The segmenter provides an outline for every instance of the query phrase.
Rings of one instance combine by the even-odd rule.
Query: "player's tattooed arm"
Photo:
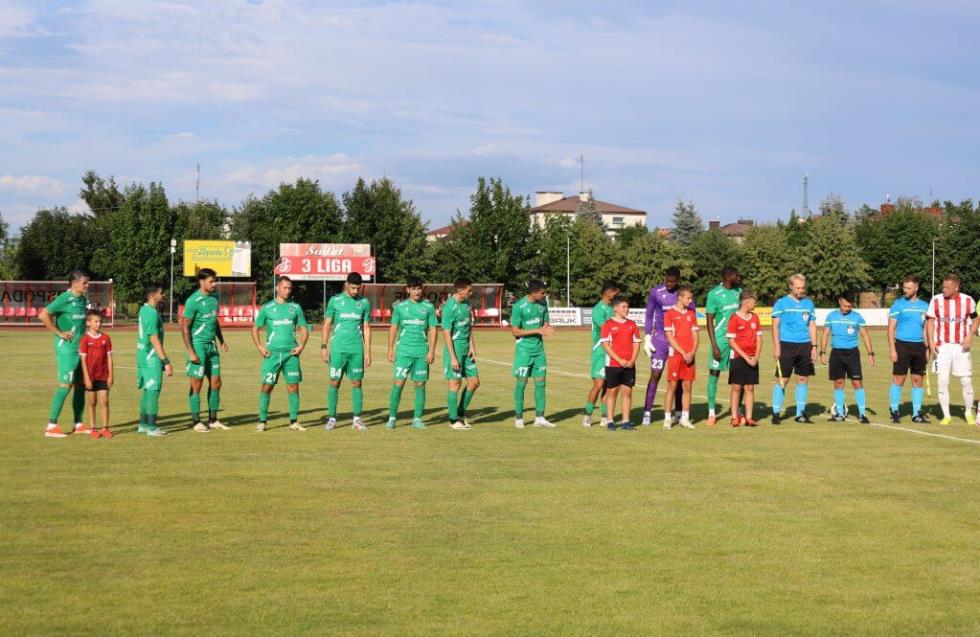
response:
[[[185,317],[181,318],[181,329],[183,341],[186,349],[187,349],[190,362],[195,364],[199,364],[200,360],[195,351],[192,343],[190,331],[191,324],[191,320]]]
[[[223,334],[221,329],[220,322],[216,322],[216,330],[215,334],[222,351],[227,352],[229,351],[229,348],[223,337]]]

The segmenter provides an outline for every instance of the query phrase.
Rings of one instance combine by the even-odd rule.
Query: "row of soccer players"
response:
[[[959,293],[956,276],[945,278],[942,292],[929,305],[917,298],[918,281],[909,276],[903,283],[903,295],[890,312],[889,333],[894,379],[890,394],[893,421],[897,421],[902,386],[911,372],[914,420],[921,421],[922,381],[929,352],[939,358],[939,396],[945,423],[949,421],[948,372],[961,377],[968,412],[973,403],[968,347],[976,311],[972,299]],[[720,373],[731,365],[732,424],[755,425],[751,409],[762,345],[754,295],[741,289],[741,276],[731,266],[722,272],[722,282],[708,293],[706,312],[711,351],[708,382],[708,425],[715,425],[717,384]],[[671,386],[665,401],[665,428],[673,425],[672,412],[679,402],[679,424],[691,426],[689,415],[698,329],[691,288],[679,285],[679,269],[668,268],[664,283],[650,290],[643,343],[652,363],[642,422],[649,425],[654,395],[665,368]],[[356,272],[348,277],[344,290],[329,301],[322,330],[321,359],[329,365],[327,430],[335,426],[339,387],[345,375],[352,381],[353,429],[362,431],[362,378],[371,361],[370,301],[359,295],[362,279]],[[199,289],[188,299],[181,322],[190,387],[188,404],[195,432],[227,428],[217,417],[220,406],[220,352],[228,349],[219,325],[215,272],[205,269],[198,276]],[[624,428],[632,428],[628,416],[640,340],[637,326],[627,319],[628,305],[614,283],[607,283],[593,312],[592,386],[585,409],[584,425],[590,426],[597,399],[608,391],[601,410],[610,414],[618,393],[624,396]],[[310,334],[301,308],[290,300],[293,283],[285,276],[276,283],[276,298],[261,307],[251,335],[263,358],[257,430],[265,430],[270,394],[282,374],[287,386],[291,429],[298,430],[300,356]],[[410,379],[414,385],[413,427],[424,428],[425,385],[434,359],[438,319],[434,305],[422,298],[422,282],[416,279],[407,282],[408,299],[394,307],[388,338],[388,360],[395,365],[387,427],[393,428],[404,385]],[[54,333],[59,385],[53,399],[46,436],[63,437],[56,421],[73,384],[75,431],[88,431],[81,419],[85,391],[105,382],[82,364],[95,350],[82,346],[88,276],[73,272],[69,289],[41,312],[41,321]],[[784,386],[791,374],[796,373],[797,422],[810,422],[805,413],[808,382],[817,356],[815,308],[805,294],[805,277],[796,274],[789,280],[790,292],[773,307],[773,344],[779,377],[773,395],[773,425],[781,421]],[[512,310],[511,329],[516,341],[513,369],[516,427],[524,427],[524,396],[528,379],[534,380],[535,426],[554,427],[545,417],[547,363],[542,339],[551,334],[543,283],[534,280]],[[460,278],[442,310],[444,376],[449,382],[447,404],[452,428],[469,429],[466,411],[479,383],[469,304],[470,281]],[[854,385],[860,420],[867,421],[857,338],[862,335],[872,366],[875,360],[863,317],[853,309],[853,298],[843,295],[838,309],[828,317],[819,354],[823,362],[830,341],[830,375],[835,384],[835,417],[844,418],[843,384],[848,377]],[[163,376],[174,373],[163,344],[163,326],[157,308],[163,297],[162,286],[150,283],[140,312],[137,345],[137,384],[142,393],[139,432],[163,436],[156,423]],[[208,424],[200,419],[200,392],[208,378]]]

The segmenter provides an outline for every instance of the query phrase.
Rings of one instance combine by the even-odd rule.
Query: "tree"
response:
[[[898,286],[906,275],[916,275],[923,281],[928,281],[931,270],[931,240],[939,236],[939,225],[933,217],[905,208],[884,216],[870,216],[855,225],[855,233],[857,244],[864,259],[869,264],[869,284],[882,291]]]
[[[937,290],[942,276],[950,272],[957,274],[960,278],[963,291],[974,296],[980,295],[980,262],[977,257],[980,253],[980,210],[973,210],[972,201],[967,200],[958,206],[949,223],[943,225],[937,245]]]
[[[9,236],[9,226],[0,213],[0,280],[12,280],[18,278],[17,255],[17,241]]]
[[[686,203],[678,199],[673,217],[674,228],[671,235],[673,240],[680,244],[685,246],[690,244],[695,238],[705,230],[703,222],[693,203],[689,201]]]
[[[684,276],[690,274],[690,263],[679,246],[675,242],[667,241],[659,232],[649,232],[632,241],[622,254],[621,261],[623,265],[620,283],[624,293],[630,297],[631,304],[637,307],[645,306],[649,289],[663,281],[665,271],[668,267],[675,266],[680,267]]]
[[[849,217],[843,198],[838,194],[831,192],[820,202],[819,207],[820,215],[832,217],[843,223],[848,221]]]
[[[616,233],[615,241],[619,249],[624,252],[629,249],[630,245],[635,241],[643,238],[650,232],[645,225],[638,225],[636,226],[628,226],[621,229]]]
[[[400,191],[388,178],[372,181],[368,187],[363,178],[359,178],[353,189],[343,195],[346,238],[353,243],[372,243],[377,263],[377,281],[401,282],[411,275],[423,276],[427,268],[425,263],[426,247],[426,228],[414,206],[413,201],[403,199]]]
[[[592,191],[590,189],[586,199],[580,201],[576,210],[576,217],[592,223],[605,230],[601,214],[598,211],[596,202]]]
[[[753,290],[758,295],[760,304],[770,304],[786,292],[789,276],[799,271],[797,252],[790,244],[784,229],[774,225],[752,226],[748,231],[742,246],[743,260],[741,269],[744,287]]]
[[[177,241],[177,250],[174,268],[176,275],[173,292],[176,298],[183,298],[189,295],[196,286],[196,282],[180,275],[184,270],[184,252],[181,245],[184,240],[229,238],[236,240],[248,240],[235,237],[226,237],[226,225],[229,219],[229,212],[216,201],[203,200],[191,203],[181,201],[172,209],[173,223],[172,237]]]
[[[840,223],[838,219],[829,216],[812,219],[808,222],[808,241],[801,259],[801,270],[807,275],[807,287],[809,295],[818,303],[833,304],[841,292],[862,290],[870,281],[870,268],[862,256],[854,234],[849,225]]]
[[[71,214],[63,207],[49,209],[40,209],[29,223],[22,228],[17,253],[17,269],[20,276],[26,279],[49,280],[63,279],[73,270],[79,268],[89,270],[94,251],[95,239],[92,235],[89,216]]]
[[[561,299],[563,303],[567,301],[566,282],[567,260],[570,264],[571,244],[575,223],[571,217],[563,215],[553,215],[548,218],[543,228],[538,231],[531,251],[531,265],[529,275],[542,280],[548,287],[550,296],[554,299]]]
[[[799,249],[806,245],[808,238],[809,219],[799,217],[795,209],[791,209],[790,216],[785,226],[781,226],[786,234],[790,246]]]
[[[8,239],[9,224],[3,219],[2,213],[0,213],[0,244],[5,244]]]
[[[738,267],[743,259],[739,246],[718,229],[715,229],[698,234],[686,249],[687,258],[691,265],[691,276],[689,281],[693,288],[699,305],[704,303],[709,290],[717,285],[721,280],[722,269],[727,266]]]
[[[124,201],[125,196],[119,189],[113,177],[106,181],[89,169],[82,178],[83,186],[79,193],[79,197],[87,203],[94,218],[98,220],[108,217],[110,213],[118,209]]]

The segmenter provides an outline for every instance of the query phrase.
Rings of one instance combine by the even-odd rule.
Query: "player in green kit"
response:
[[[45,436],[51,438],[63,438],[67,435],[59,429],[57,422],[61,411],[69,392],[74,386],[73,403],[74,431],[80,433],[88,433],[89,429],[82,423],[85,403],[85,392],[80,365],[79,345],[83,334],[88,301],[85,295],[89,285],[89,276],[81,270],[74,270],[69,277],[69,289],[59,295],[38,313],[38,317],[48,331],[54,333],[54,348],[57,365],[58,386],[51,403],[48,423],[45,430]]]
[[[453,284],[454,292],[443,304],[441,322],[445,344],[443,354],[444,376],[448,383],[447,403],[451,429],[464,430],[470,429],[470,425],[465,416],[466,411],[475,392],[480,384],[476,361],[476,356],[472,328],[472,312],[469,300],[472,290],[472,283],[468,278],[458,277]],[[462,396],[458,395],[462,386]]]
[[[511,312],[511,331],[516,340],[512,373],[515,378],[514,402],[515,406],[515,428],[522,429],[526,426],[523,419],[525,391],[528,378],[534,379],[535,411],[535,419],[534,423],[535,427],[552,428],[556,426],[545,418],[547,362],[542,337],[550,337],[553,331],[549,321],[547,304],[545,300],[546,286],[541,281],[531,280],[528,284],[528,294],[513,305]]]
[[[340,385],[345,374],[350,378],[352,387],[353,431],[365,431],[366,427],[361,419],[363,401],[362,382],[366,368],[371,366],[371,331],[370,327],[371,309],[370,302],[359,294],[364,279],[357,271],[347,275],[344,291],[330,298],[324,313],[324,322],[322,327],[321,360],[329,365],[329,379],[327,399],[328,419],[325,428],[328,432],[335,428]]]
[[[267,427],[268,411],[271,395],[281,372],[285,378],[287,386],[290,426],[290,431],[306,431],[298,422],[298,415],[300,402],[299,387],[302,377],[299,357],[305,347],[309,337],[309,329],[301,307],[290,300],[293,286],[290,278],[283,276],[277,280],[275,299],[263,305],[259,311],[251,331],[253,342],[263,358],[260,375],[262,383],[259,398],[259,421],[255,431],[265,431]],[[265,327],[265,343],[260,339],[259,331]]]
[[[729,369],[731,350],[726,334],[730,318],[740,308],[741,276],[735,267],[727,266],[722,271],[722,282],[708,293],[705,310],[707,331],[709,336],[712,354],[709,364],[709,375],[707,381],[708,426],[714,426],[717,420],[715,408],[716,404],[717,389],[720,373]]]
[[[217,419],[220,402],[221,377],[220,372],[220,355],[215,342],[216,338],[222,351],[227,352],[229,347],[224,340],[218,320],[218,300],[213,294],[216,287],[217,272],[209,268],[203,268],[197,275],[199,290],[193,293],[186,302],[181,324],[183,339],[187,352],[186,373],[190,381],[189,404],[194,430],[203,433],[216,429],[225,430],[230,429]],[[209,382],[208,401],[209,425],[203,424],[200,419],[200,394],[205,376]]]
[[[618,285],[610,280],[603,284],[600,301],[593,307],[591,323],[592,329],[591,372],[592,386],[588,394],[582,426],[591,427],[592,423],[592,417],[597,401],[600,406],[601,424],[604,428],[607,423],[607,410],[605,397],[605,372],[607,361],[607,356],[600,342],[602,327],[614,314],[612,299],[619,294],[620,289]]]
[[[136,347],[137,387],[141,392],[140,409],[140,417],[137,433],[144,433],[151,437],[163,436],[167,433],[156,425],[159,411],[159,400],[164,374],[172,377],[173,367],[164,349],[164,331],[158,308],[163,298],[163,289],[161,284],[154,282],[144,286],[146,301],[138,312],[138,331]]]
[[[404,384],[410,378],[415,384],[414,409],[412,427],[418,429],[426,429],[422,419],[425,401],[425,387],[429,374],[429,366],[434,360],[435,352],[437,319],[433,303],[423,299],[423,284],[418,277],[408,277],[406,284],[406,291],[409,298],[394,305],[389,333],[387,357],[389,362],[394,363],[394,375],[389,404],[389,418],[385,428],[391,429],[395,428],[397,412]]]

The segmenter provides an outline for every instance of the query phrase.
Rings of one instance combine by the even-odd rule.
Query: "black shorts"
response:
[[[108,391],[109,389],[108,382],[105,380],[92,380],[92,389],[86,389],[86,391],[96,392],[99,391]]]
[[[788,378],[795,373],[796,375],[808,377],[814,375],[814,366],[811,356],[813,347],[811,343],[800,343],[780,342],[780,352],[778,372],[781,378]]]
[[[635,367],[628,368],[607,366],[605,369],[605,379],[606,389],[613,389],[622,386],[632,387],[635,385],[636,373]]]
[[[756,385],[759,381],[759,366],[750,366],[745,359],[733,355],[730,362],[730,368],[728,380],[728,385]]]
[[[834,381],[848,378],[854,380],[862,380],[862,369],[859,348],[843,349],[835,348],[831,350],[828,367],[829,367],[829,380]]]
[[[925,343],[918,343],[896,340],[895,345],[897,355],[897,359],[893,366],[893,375],[903,377],[910,373],[917,376],[924,376],[926,371],[927,361],[927,349]]]

